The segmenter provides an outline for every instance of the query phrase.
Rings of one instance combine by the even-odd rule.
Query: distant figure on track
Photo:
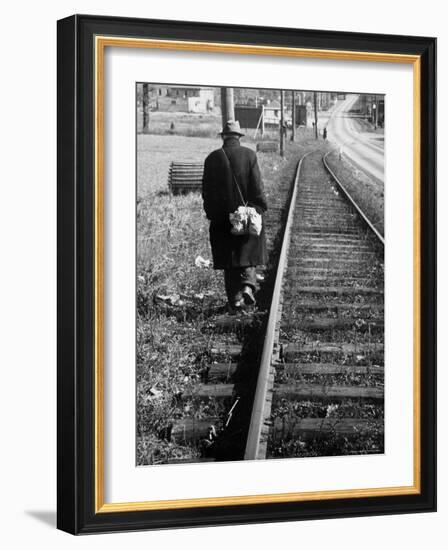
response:
[[[323,130],[323,139],[326,140],[327,138],[327,130],[326,126]]]
[[[210,239],[214,268],[224,270],[224,281],[230,312],[234,313],[245,304],[256,304],[254,295],[257,281],[256,266],[266,264],[267,257],[264,224],[260,235],[232,235],[229,214],[234,212],[242,203],[237,184],[247,205],[254,207],[261,216],[267,209],[266,199],[256,153],[251,149],[241,146],[240,138],[245,134],[241,133],[239,122],[231,120],[227,122],[220,134],[223,140],[223,147],[214,151],[205,159],[202,187],[202,194],[205,212],[210,222]]]

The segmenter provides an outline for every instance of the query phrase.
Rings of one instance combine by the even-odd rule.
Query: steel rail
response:
[[[383,237],[364,213],[360,207],[338,178],[333,171],[329,166],[327,160],[327,156],[334,151],[330,151],[324,155],[322,160],[325,167],[332,177],[336,182],[338,186],[349,201],[355,209],[383,246],[385,245],[385,241],[384,237]]]
[[[294,180],[294,187],[290,202],[281,251],[279,259],[267,326],[264,344],[261,358],[260,367],[247,439],[244,460],[252,460],[266,457],[259,457],[261,431],[265,420],[265,407],[267,394],[270,381],[270,374],[272,358],[274,349],[276,332],[282,288],[283,275],[286,267],[295,207],[297,196],[300,173],[303,161],[308,155],[317,151],[310,151],[301,157],[299,162]]]

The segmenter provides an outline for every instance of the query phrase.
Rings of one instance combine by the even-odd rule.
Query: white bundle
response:
[[[243,235],[248,233],[257,236],[261,234],[262,221],[261,217],[253,207],[240,206],[234,213],[229,214],[229,218],[232,226],[231,231],[232,235]]]
[[[229,213],[229,218],[232,226],[231,233],[235,235],[242,235],[247,233],[247,227],[249,219],[248,213],[247,211],[247,207],[241,206],[233,213]]]
[[[255,210],[255,208],[250,207],[249,218],[250,221],[249,226],[249,233],[256,236],[260,235],[262,227],[262,218],[260,214]]]

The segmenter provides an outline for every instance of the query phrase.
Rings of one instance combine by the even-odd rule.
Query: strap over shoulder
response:
[[[247,201],[245,200],[240,187],[238,183],[234,172],[229,158],[227,154],[224,149],[225,148],[221,148],[222,151],[230,170],[232,175],[233,180],[238,190],[240,198],[244,206],[247,206]]]

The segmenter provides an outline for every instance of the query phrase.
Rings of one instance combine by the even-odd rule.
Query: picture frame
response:
[[[75,534],[348,517],[435,511],[436,505],[436,183],[436,40],[432,38],[218,24],[75,15],[58,21],[58,415],[58,496],[57,524],[59,529]],[[105,50],[112,47],[251,56],[268,55],[273,60],[292,57],[311,59],[407,64],[413,67],[413,134],[414,328],[413,394],[413,438],[414,482],[408,486],[282,493],[204,498],[153,500],[150,493],[143,502],[109,502],[105,500],[104,426],[105,422],[104,391],[104,296],[105,202],[104,140],[107,111],[104,104]]]

